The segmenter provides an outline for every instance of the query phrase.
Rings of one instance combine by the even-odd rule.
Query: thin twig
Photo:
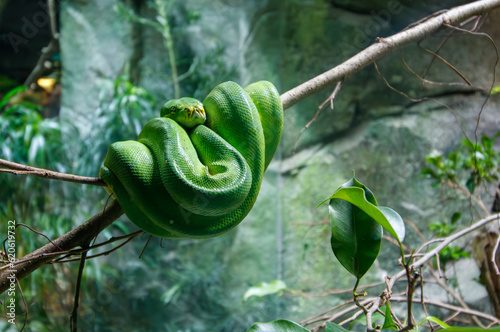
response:
[[[468,84],[466,85],[472,86],[472,83],[456,68],[450,63],[442,57],[436,53],[421,46],[420,43],[417,43],[417,46],[424,51],[430,54],[436,58],[441,61],[454,71],[458,75]],[[444,25],[446,26],[446,22]]]
[[[74,304],[72,313],[70,319],[70,331],[72,332],[76,332],[78,329],[77,321],[78,317],[78,311],[80,294],[82,277],[86,259],[87,255],[87,251],[86,251],[81,254],[80,262],[75,290]]]
[[[148,246],[153,236],[151,235],[150,235],[140,254],[138,257],[140,259]]]
[[[136,231],[133,236],[129,237],[128,239],[117,246],[109,250],[96,254],[89,256],[86,257],[87,260],[102,256],[106,256],[122,247],[131,241],[137,236],[143,233],[143,231]],[[75,259],[59,259],[49,262],[48,264],[62,263],[66,263],[76,261],[80,259],[76,258],[73,258]],[[70,256],[69,255],[69,254],[65,256],[66,257]],[[84,251],[87,252],[91,249]]]
[[[43,73],[45,64],[49,59],[52,55],[58,51],[60,47],[59,42],[59,34],[56,30],[56,8],[54,0],[48,0],[48,8],[50,21],[51,35],[51,39],[46,47],[42,47],[41,53],[42,53],[36,64],[34,68],[23,84],[29,88]]]
[[[470,309],[462,298],[462,297],[458,295],[455,291],[444,282],[442,280],[441,275],[437,276],[434,270],[430,265],[429,270],[433,276],[436,281],[436,283],[450,294],[463,308],[468,310]],[[473,317],[475,324],[483,328],[484,328],[484,325],[478,319]]]
[[[300,138],[303,132],[308,129],[310,125],[316,121],[321,112],[326,106],[329,102],[331,110],[334,110],[334,102],[333,102],[336,96],[340,90],[342,85],[342,81],[339,81],[336,86],[331,95],[319,106],[317,111],[313,118],[301,129],[297,137],[294,148],[292,154],[295,154],[298,144]]]
[[[113,237],[106,241],[94,245],[79,249],[67,250],[62,250],[54,252],[42,254],[37,259],[63,256],[58,259],[52,260],[46,264],[60,263],[64,259],[70,256],[79,255],[83,253],[109,244],[123,239],[128,239],[118,246],[114,248],[104,252],[94,255],[86,257],[88,259],[104,255],[106,255],[122,246],[144,232],[140,230],[123,236]],[[33,257],[27,256],[16,260],[10,266],[15,266],[21,264],[25,262],[33,260]],[[4,266],[0,267],[0,271],[5,270],[9,268],[9,266]],[[66,260],[64,262],[74,261],[72,260]],[[55,246],[57,245],[53,242],[50,242]],[[57,246],[58,249],[62,249],[60,248]]]
[[[429,312],[428,314],[427,308],[425,304],[424,297],[424,287],[423,270],[422,272],[423,268],[421,265],[420,270],[420,288],[421,290],[420,297],[423,310],[427,318],[428,316],[429,318]],[[434,330],[434,329],[431,322],[429,320],[428,322],[431,332],[435,331]]]
[[[496,324],[500,324],[500,320],[494,316],[472,309],[467,309],[446,303],[441,302],[432,300],[425,300],[426,304],[446,309],[452,311],[459,312],[466,315],[479,317],[490,321]],[[393,297],[391,300],[395,302],[406,302],[408,298],[404,297]],[[421,300],[417,298],[414,298],[413,301],[419,303]]]
[[[409,96],[405,93],[395,88],[391,85],[380,71],[377,65],[376,61],[374,61],[373,64],[376,71],[379,76],[380,77],[381,77],[387,87],[397,93],[408,99],[413,102],[419,102],[423,101],[427,99],[426,97],[417,99]]]
[[[352,293],[352,288],[348,288],[350,289],[337,289],[331,290],[323,293],[315,294],[317,293],[312,294],[306,293],[287,293],[283,294],[286,296],[297,297],[309,298],[316,297],[325,297],[331,295],[336,295],[343,294]],[[384,285],[384,282],[377,282],[359,287],[361,293],[365,292],[367,289],[379,286]]]
[[[497,236],[497,238],[491,257],[491,262],[494,267],[496,275],[500,275],[500,271],[498,266],[496,262],[497,254],[499,248],[500,242],[500,236]]]
[[[440,82],[428,80],[421,76],[412,69],[406,61],[404,56],[403,49],[401,49],[401,59],[406,69],[421,81],[424,83],[431,85],[448,86],[460,86],[467,87],[467,84],[466,84],[462,82]]]

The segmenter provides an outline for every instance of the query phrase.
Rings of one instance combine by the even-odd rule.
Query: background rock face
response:
[[[433,149],[445,154],[457,147],[464,136],[473,137],[481,108],[492,83],[496,54],[487,38],[443,30],[420,44],[433,51],[448,37],[439,53],[470,80],[472,87],[465,87],[455,72],[415,45],[411,45],[378,61],[379,70],[391,85],[415,99],[427,97],[422,102],[413,102],[388,88],[372,65],[348,78],[334,102],[334,110],[326,108],[297,141],[300,130],[312,119],[318,107],[333,91],[323,91],[286,111],[283,137],[278,153],[266,174],[259,198],[252,212],[236,230],[217,238],[203,241],[167,241],[165,249],[151,249],[149,259],[164,266],[166,271],[151,270],[142,291],[123,291],[115,295],[112,303],[96,313],[105,327],[116,316],[132,318],[122,324],[149,326],[144,317],[175,330],[239,331],[247,328],[255,321],[265,321],[283,317],[298,321],[339,303],[341,297],[270,297],[261,301],[254,299],[242,304],[241,297],[248,287],[260,282],[283,279],[290,288],[315,293],[352,287],[354,281],[341,267],[331,252],[326,207],[314,208],[352,176],[352,172],[375,193],[380,204],[390,206],[429,235],[426,224],[438,220],[448,220],[456,210],[469,215],[469,201],[448,191],[443,196],[420,174],[427,156]],[[270,80],[283,92],[339,64],[368,45],[377,37],[388,36],[430,13],[458,2],[421,2],[317,0],[313,1],[186,1],[173,4],[169,15],[180,74],[187,72],[193,63],[197,63],[191,75],[181,82],[181,94],[202,98],[217,84],[226,80],[233,80],[243,85],[260,80]],[[129,65],[140,47],[139,82],[162,103],[174,96],[167,54],[160,34],[144,25],[139,41],[131,42],[135,25],[115,12],[118,0],[61,2],[61,40],[63,71],[63,99],[62,118],[77,123],[85,135],[98,135],[92,125],[98,105],[99,78],[115,78]],[[496,94],[483,108],[477,134],[494,134],[500,126],[499,98]],[[365,282],[380,281],[381,276],[397,269],[397,253],[385,242],[382,249],[383,259],[379,259]],[[109,261],[124,275],[126,269],[140,273],[145,267],[131,258],[116,256]],[[481,30],[489,33],[496,42],[500,42],[499,11],[487,16]],[[406,68],[402,56],[412,70],[433,81],[462,83],[458,85],[426,85]],[[159,299],[175,287],[179,290],[170,302],[164,303]],[[141,7],[141,15],[154,19],[155,10],[145,5]],[[418,242],[416,233],[408,231],[407,245],[414,248]],[[89,308],[96,308],[91,299],[87,298]]]

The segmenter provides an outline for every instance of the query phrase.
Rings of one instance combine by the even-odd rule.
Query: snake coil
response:
[[[191,97],[168,101],[162,108],[161,117],[150,120],[139,134],[137,141],[116,142],[110,146],[99,175],[107,184],[106,190],[116,198],[129,219],[141,229],[153,235],[165,238],[204,238],[217,236],[233,228],[243,220],[255,203],[261,184],[264,172],[275,153],[281,136],[283,123],[283,110],[279,94],[271,82],[261,81],[243,88],[233,82],[225,82],[214,88],[202,103]]]

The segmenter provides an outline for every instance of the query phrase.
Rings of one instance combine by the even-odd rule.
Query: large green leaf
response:
[[[309,330],[291,321],[281,319],[265,323],[256,323],[249,329],[245,332],[310,332]]]
[[[368,198],[373,204],[377,204],[375,199],[370,190],[353,178],[348,182],[339,188],[330,199],[329,208],[329,212],[332,235],[331,238],[331,246],[334,253],[341,264],[352,274],[359,280],[370,268],[378,255],[380,250],[382,233],[382,227],[365,212],[356,205],[360,205],[359,201],[366,201]],[[363,195],[361,200],[358,194]]]
[[[287,288],[286,283],[281,280],[275,280],[269,283],[263,282],[258,284],[248,289],[245,293],[243,297],[243,301],[245,301],[252,296],[256,296],[260,297],[272,294],[277,293]]]
[[[387,207],[380,207],[370,189],[353,177],[350,181],[341,186],[329,199],[329,211],[332,233],[331,243],[334,253],[344,267],[359,280],[368,270],[376,259],[380,250],[382,227],[386,229],[399,242],[402,254],[404,254],[402,244],[405,234],[404,222],[398,213]]]
[[[390,233],[400,243],[403,241],[405,234],[404,222],[399,214],[393,210],[387,207],[382,207],[378,206],[372,202],[368,201],[368,195],[365,195],[365,190],[360,187],[342,187],[338,189],[330,199],[342,199],[354,205],[366,214]]]

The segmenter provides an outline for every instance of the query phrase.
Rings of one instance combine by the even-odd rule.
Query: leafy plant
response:
[[[431,152],[425,159],[431,165],[423,170],[422,174],[426,175],[435,180],[434,186],[439,185],[445,181],[450,181],[453,183],[466,187],[472,195],[476,188],[483,180],[490,183],[500,180],[500,152],[494,150],[494,144],[496,140],[500,135],[500,132],[491,137],[482,134],[480,142],[474,143],[467,139],[463,139],[461,145],[453,152],[449,154],[446,158],[436,151]]]
[[[64,154],[60,152],[63,144],[61,136],[61,127],[57,119],[44,118],[41,113],[41,106],[29,102],[23,101],[19,104],[9,105],[9,100],[16,95],[25,91],[26,87],[22,86],[14,89],[7,93],[0,102],[0,148],[3,158],[10,160],[15,160],[21,163],[30,164],[35,164],[39,167],[49,168],[54,167],[64,172]]]
[[[368,188],[353,177],[353,178],[339,188],[329,199],[329,212],[332,235],[331,240],[331,247],[336,257],[347,270],[357,278],[356,284],[353,291],[355,293],[360,280],[370,268],[379,254],[382,237],[382,228],[387,231],[399,242],[402,258],[404,263],[404,253],[402,244],[405,234],[405,229],[403,220],[395,211],[387,207],[379,206],[373,194]]]
[[[145,89],[134,84],[129,80],[127,76],[120,76],[115,81],[105,81],[99,95],[99,106],[96,112],[95,128],[100,128],[98,133],[84,139],[80,144],[88,149],[81,154],[86,157],[82,160],[78,161],[78,166],[77,173],[84,175],[90,175],[95,176],[97,171],[101,165],[110,144],[117,141],[135,139],[139,134],[146,122],[155,117],[159,116],[159,112],[156,108],[156,101]]]

